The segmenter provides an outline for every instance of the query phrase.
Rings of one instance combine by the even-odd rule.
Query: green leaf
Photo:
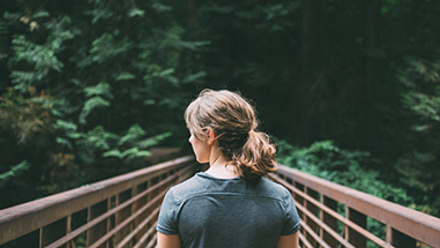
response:
[[[156,101],[152,99],[149,99],[144,101],[144,105],[148,105],[146,106],[151,105],[155,105],[156,103]]]
[[[138,152],[139,151],[138,147],[133,147],[129,149],[128,149],[121,153],[121,157],[123,158],[127,156]]]
[[[105,82],[100,82],[100,83],[94,86],[88,87],[85,88],[86,95],[87,97],[98,96],[105,96],[110,99],[113,99],[113,95],[111,93],[109,84]]]
[[[137,8],[133,8],[129,10],[128,15],[130,18],[133,17],[138,16],[143,17],[145,15],[145,11],[141,10]]]
[[[193,74],[187,76],[183,82],[184,83],[190,83],[195,82],[199,80],[207,75],[207,73],[203,71],[200,71],[200,72]]]
[[[147,148],[156,145],[161,141],[172,135],[172,132],[166,132],[161,134],[145,139],[140,141],[136,143],[137,146],[141,148]]]
[[[175,69],[174,68],[171,68],[164,70],[162,72],[161,71],[159,75],[162,76],[168,75],[174,73]]]
[[[56,123],[55,125],[54,123],[54,128],[61,130],[68,131],[76,131],[77,129],[77,125],[74,123],[67,121],[63,121],[65,120],[58,119]]]
[[[66,139],[61,137],[57,137],[56,140],[57,143],[61,145],[66,147],[71,150],[73,149],[73,147],[70,141]]]
[[[86,122],[86,118],[90,113],[93,109],[97,108],[106,107],[110,106],[110,102],[106,100],[99,96],[96,96],[92,98],[87,100],[85,103],[81,113],[79,117],[79,121],[81,124],[85,124]]]
[[[10,170],[4,173],[0,174],[0,188],[2,188],[7,181],[11,180],[16,177],[21,173],[29,169],[31,165],[26,161],[28,160],[24,160],[18,164],[14,166],[12,166]]]
[[[136,153],[136,157],[138,157],[151,156],[151,152],[149,151],[140,151]]]
[[[135,140],[144,135],[145,135],[145,131],[137,124],[135,124],[130,127],[126,135],[122,137],[118,143],[118,145],[121,145],[129,141],[131,141]]]
[[[45,11],[40,11],[36,13],[34,14],[33,14],[32,18],[34,19],[42,17],[49,17],[49,15],[50,17],[49,12]]]
[[[101,155],[104,157],[113,157],[122,158],[121,153],[118,149],[113,149],[115,150],[111,150],[106,152]]]
[[[118,81],[121,81],[134,79],[137,77],[134,74],[126,72],[122,72],[124,73],[119,74],[117,78],[114,80]]]

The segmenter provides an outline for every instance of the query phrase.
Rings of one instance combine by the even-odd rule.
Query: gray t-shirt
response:
[[[160,233],[171,234],[179,234],[182,248],[229,248],[233,247],[246,248],[275,248],[280,235],[289,235],[297,232],[300,227],[299,217],[290,192],[284,187],[265,178],[256,183],[249,182],[239,178],[227,179],[216,178],[206,173],[200,172],[188,180],[173,187],[167,192],[160,211],[157,229]]]

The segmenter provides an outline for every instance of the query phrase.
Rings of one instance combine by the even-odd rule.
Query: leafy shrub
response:
[[[286,165],[304,172],[341,185],[358,190],[377,197],[403,205],[407,206],[412,202],[412,198],[407,194],[405,190],[388,184],[380,180],[378,171],[364,169],[370,164],[378,162],[371,158],[369,152],[357,151],[350,151],[338,148],[332,141],[321,141],[313,143],[310,147],[302,148],[296,148],[285,141],[278,141],[277,161],[281,164]]]

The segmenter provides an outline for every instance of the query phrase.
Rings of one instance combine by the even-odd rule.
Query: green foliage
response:
[[[0,174],[0,188],[4,187],[4,184],[8,182],[10,180],[12,180],[18,176],[24,171],[28,170],[30,168],[30,164],[25,160],[16,165],[11,167],[10,170],[4,173]]]
[[[70,24],[71,21],[69,17],[64,17],[55,23],[48,23],[45,25],[48,31],[52,32],[47,36],[46,41],[42,44],[38,44],[27,39],[25,34],[14,34],[12,41],[12,48],[15,52],[13,57],[9,61],[9,65],[12,69],[11,72],[12,83],[16,84],[14,88],[24,93],[27,91],[29,86],[39,86],[50,78],[49,75],[51,71],[61,72],[65,64],[56,56],[64,50],[63,43],[68,40],[73,39],[78,32],[64,29]],[[43,15],[39,12],[33,17],[36,18],[48,15],[47,13]],[[18,68],[15,66],[19,64],[23,65]],[[30,24],[38,25],[35,21]],[[32,25],[31,25],[31,31],[37,32],[37,30],[32,30]]]
[[[407,88],[407,92],[403,94],[403,101],[404,105],[408,110],[412,120],[411,141],[410,151],[403,156],[397,163],[396,168],[402,175],[402,181],[414,188],[418,188],[428,194],[435,194],[440,187],[440,182],[438,179],[440,175],[440,161],[438,157],[440,149],[440,63],[438,58],[433,60],[410,59],[406,67],[401,71],[400,76],[402,82]]]
[[[10,1],[1,12],[0,27],[0,66],[2,87],[0,102],[0,144],[5,148],[0,153],[4,160],[0,165],[0,172],[10,172],[9,165],[26,159],[31,166],[13,179],[18,182],[34,175],[26,184],[22,184],[16,189],[30,192],[22,200],[54,193],[149,165],[144,157],[150,155],[149,149],[160,144],[178,146],[186,141],[182,116],[183,110],[206,75],[200,62],[191,62],[191,58],[210,42],[190,38],[187,34],[186,24],[179,14],[181,4],[162,2],[140,2],[126,1],[116,4],[98,0],[57,4],[52,1],[20,1]],[[13,186],[10,180],[0,186],[0,193]],[[2,201],[2,207],[17,204],[19,200]],[[177,143],[165,144],[171,135],[175,135]]]
[[[98,84],[98,85],[90,87],[86,87],[85,90],[84,90],[88,99],[84,102],[84,105],[81,112],[79,116],[79,123],[84,124],[86,124],[86,118],[90,113],[93,109],[103,107],[110,107],[110,102],[102,97],[105,97],[112,100],[113,96],[110,91],[110,85],[104,82],[102,82]]]
[[[146,149],[153,146],[157,144],[162,140],[172,135],[169,132],[157,135],[153,137],[145,138],[145,131],[138,125],[136,124],[129,128],[128,132],[124,136],[119,138],[118,144],[118,148],[108,151],[102,154],[103,157],[114,157],[127,160],[128,162],[140,157],[150,156],[151,154],[149,151],[140,149]],[[125,147],[130,147],[121,152],[120,149]]]
[[[46,128],[52,121],[50,113],[52,107],[49,102],[50,102],[51,96],[46,95],[42,92],[38,94],[35,92],[35,88],[30,87],[31,93],[30,98],[26,98],[22,95],[18,94],[12,88],[8,88],[6,93],[3,94],[0,98],[0,126],[5,130],[11,131],[16,135],[18,143],[32,142],[32,139],[41,135],[45,135],[52,130]]]
[[[350,188],[356,189],[383,199],[407,206],[413,201],[404,189],[394,186],[389,183],[382,181],[379,175],[379,171],[369,169],[365,169],[370,165],[378,162],[371,158],[368,152],[344,150],[334,145],[333,141],[322,141],[313,143],[310,147],[302,148],[296,148],[284,141],[279,141],[278,146],[277,159],[278,163],[292,167],[302,171]]]

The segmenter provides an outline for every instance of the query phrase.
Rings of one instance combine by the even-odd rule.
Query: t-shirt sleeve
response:
[[[286,188],[287,194],[284,199],[285,199],[285,205],[284,203],[285,209],[285,213],[286,219],[285,224],[282,230],[281,235],[289,235],[294,233],[298,231],[300,227],[300,221],[298,213],[291,194],[290,193]]]
[[[158,221],[156,228],[156,230],[162,233],[174,235],[179,233],[177,223],[178,204],[175,201],[172,189],[170,189],[166,194],[163,201],[159,214]]]

